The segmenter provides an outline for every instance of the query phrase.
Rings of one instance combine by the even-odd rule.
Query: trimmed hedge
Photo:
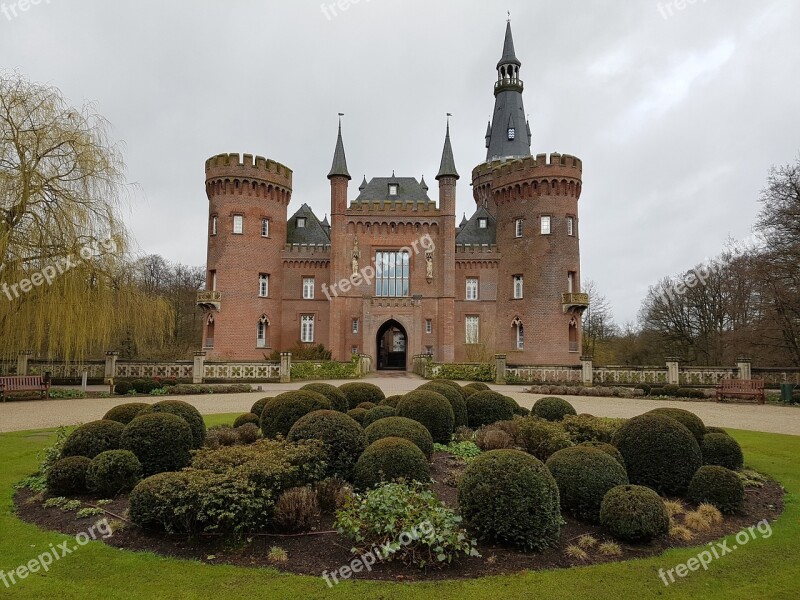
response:
[[[385,395],[379,387],[373,384],[360,382],[354,382],[341,385],[339,389],[347,398],[350,410],[356,407],[363,402],[372,402],[376,405],[385,399]]]
[[[346,414],[357,422],[363,427],[365,418],[369,411],[365,409],[361,408],[356,408],[349,410]]]
[[[368,411],[378,406],[378,404],[371,402],[362,402],[355,408],[367,410]]]
[[[112,450],[101,453],[91,460],[86,476],[86,484],[87,488],[100,494],[104,497],[114,497],[121,493],[128,492],[132,490],[142,477],[142,465],[135,455],[127,450]]]
[[[84,456],[90,459],[105,451],[119,449],[120,441],[125,425],[116,421],[108,420],[98,420],[81,425],[70,434],[64,444],[61,455],[62,457],[77,456]]]
[[[557,397],[545,397],[538,400],[534,405],[531,412],[534,415],[549,421],[562,421],[566,415],[577,415],[577,413],[572,405],[564,399]]]
[[[250,411],[252,413],[257,415],[261,417],[264,411],[267,404],[274,400],[274,397],[265,397],[255,402]]]
[[[445,444],[449,443],[454,429],[454,413],[451,405],[445,396],[431,390],[415,390],[405,395],[403,399],[398,403],[396,415],[413,419],[423,424],[430,432],[434,442]]]
[[[302,390],[307,390],[319,393],[326,397],[330,401],[332,409],[344,413],[346,413],[350,408],[347,396],[338,388],[334,385],[323,383],[310,383],[299,388]]]
[[[55,496],[61,496],[86,493],[87,484],[86,481],[88,468],[92,460],[84,456],[70,456],[58,460],[51,466],[47,473],[46,482],[47,489],[50,495]]]
[[[417,421],[409,418],[398,416],[394,416],[381,419],[370,424],[365,430],[368,445],[381,439],[389,437],[399,437],[409,440],[419,447],[428,459],[432,457],[434,450],[434,440],[426,427]]]
[[[592,441],[588,441],[586,442],[582,442],[579,446],[595,448],[604,452],[613,458],[625,469],[625,462],[623,456],[616,447],[609,443]]]
[[[515,421],[517,428],[517,443],[527,452],[541,461],[546,461],[553,453],[573,445],[568,436],[558,424],[549,422],[536,417],[526,417]]]
[[[396,409],[390,406],[383,405],[379,405],[367,411],[367,413],[364,417],[362,424],[362,426],[366,428],[371,424],[381,419],[389,417],[396,416],[397,412]]]
[[[693,476],[703,462],[699,445],[689,429],[673,418],[656,414],[645,414],[630,419],[618,430],[613,439],[613,443],[623,455],[631,484],[647,486],[665,495],[684,495]]]
[[[695,504],[707,503],[714,504],[722,513],[731,514],[740,510],[744,502],[745,492],[743,483],[735,472],[722,466],[706,465],[698,469],[691,481],[688,490],[687,499]]]
[[[331,410],[331,403],[326,397],[319,393],[308,390],[297,390],[280,394],[267,406],[262,414],[260,425],[264,436],[270,438],[280,435],[286,436],[293,425],[302,417],[317,410]]]
[[[606,492],[617,486],[628,484],[628,478],[624,468],[613,457],[599,449],[585,446],[577,446],[560,450],[552,455],[546,462],[546,466],[553,476],[559,488],[561,506],[579,519],[595,523],[599,522],[601,505]]]
[[[744,464],[744,459],[742,450],[737,441],[725,433],[707,433],[702,440],[701,448],[703,464],[720,466],[735,471],[741,469]]]
[[[661,497],[653,490],[647,487],[635,485],[623,485],[611,489],[605,496],[602,502],[600,512],[600,521],[603,526],[608,529],[613,537],[630,542],[646,542],[668,533],[670,524],[669,516],[665,505]]]
[[[480,391],[488,391],[492,389],[486,384],[482,382],[476,381],[472,382],[471,382],[464,387],[471,387]]]
[[[388,397],[387,397],[379,403],[379,406],[390,406],[395,408],[399,402],[403,397],[403,395],[393,395]]]
[[[245,413],[235,418],[233,426],[235,428],[241,427],[247,424],[253,424],[258,426],[260,422],[260,417],[253,413]]]
[[[149,408],[149,403],[127,403],[114,407],[107,412],[103,418],[103,420],[109,420],[118,422],[126,425],[136,417],[143,410]]]
[[[541,461],[519,450],[494,450],[478,455],[467,466],[459,482],[458,491],[459,507],[466,524],[483,539],[494,540],[529,550],[543,550],[558,541],[561,519],[558,487],[553,477]]]
[[[467,407],[466,401],[460,387],[456,384],[447,380],[437,380],[425,384],[416,389],[421,390],[429,390],[439,393],[447,398],[451,405],[454,415],[454,428],[462,426],[467,426],[468,422]]]
[[[178,400],[163,400],[152,405],[140,413],[140,416],[144,414],[163,413],[171,414],[183,419],[189,426],[192,433],[192,448],[197,449],[202,447],[206,436],[206,426],[203,418],[199,411],[193,406],[186,402]]]
[[[482,426],[491,424],[498,421],[512,420],[514,416],[514,411],[504,395],[490,390],[486,390],[475,393],[469,396],[467,400],[468,424],[470,428],[476,429]]]
[[[706,432],[706,427],[702,420],[693,413],[683,409],[673,408],[659,408],[650,411],[644,414],[654,414],[666,416],[676,420],[688,428],[699,444],[701,443]]]
[[[169,412],[155,412],[138,416],[125,427],[120,440],[121,449],[129,450],[138,458],[142,466],[143,475],[147,476],[167,471],[176,471],[188,466],[191,460],[191,451],[193,443],[192,430],[185,420]]]
[[[294,424],[288,434],[287,439],[294,442],[305,440],[314,439],[321,441],[325,451],[326,471],[324,476],[329,477],[338,476],[347,480],[351,480],[353,468],[358,458],[367,446],[367,439],[363,429],[354,419],[338,411],[332,410],[318,410],[305,415]]]
[[[406,439],[397,437],[387,437],[370,444],[357,461],[354,470],[354,482],[357,488],[364,490],[375,486],[385,481],[393,481],[399,478],[428,484],[430,477],[430,468],[427,458],[419,448],[412,442]]]
[[[576,416],[570,415],[565,416],[561,425],[572,441],[577,444],[589,441],[611,443],[613,436],[626,419],[621,419],[602,417],[597,417],[587,414],[580,414]]]

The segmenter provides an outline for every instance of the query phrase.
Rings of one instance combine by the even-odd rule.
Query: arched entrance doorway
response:
[[[401,324],[392,319],[384,323],[378,331],[376,338],[376,342],[377,370],[406,370],[407,360],[407,350],[408,340],[406,331]]]

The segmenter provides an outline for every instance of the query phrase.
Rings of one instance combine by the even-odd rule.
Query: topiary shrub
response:
[[[51,466],[47,473],[46,484],[49,494],[53,496],[60,496],[85,493],[87,489],[86,481],[87,471],[92,460],[84,456],[70,456],[58,460]]]
[[[527,417],[516,421],[517,429],[517,443],[527,452],[542,461],[546,461],[555,452],[573,445],[566,433],[556,424],[534,417]]]
[[[454,428],[467,425],[468,421],[466,401],[459,386],[454,387],[445,383],[447,380],[438,380],[424,384],[416,389],[421,390],[427,390],[436,392],[447,398],[451,405],[454,415]]]
[[[713,433],[718,433],[722,434],[729,435],[727,431],[723,428],[717,427],[706,427],[706,434]]]
[[[253,424],[258,426],[260,422],[260,417],[253,413],[244,413],[236,418],[233,425],[234,428],[238,428],[243,426],[247,424]]]
[[[630,542],[646,542],[668,533],[670,524],[669,516],[665,505],[661,497],[653,490],[647,487],[635,485],[622,485],[609,490],[603,499],[600,510],[600,522],[610,533],[613,537]]]
[[[149,408],[149,404],[143,403],[128,403],[119,405],[109,410],[102,419],[105,420],[109,420],[118,422],[126,425],[142,411]]]
[[[279,435],[286,436],[293,425],[302,417],[317,410],[331,410],[331,403],[327,398],[317,392],[306,390],[299,390],[282,393],[266,406],[261,418],[261,428],[265,437],[273,438]]]
[[[330,401],[332,409],[346,414],[350,407],[347,396],[338,388],[334,385],[323,383],[308,383],[299,389],[320,393]]]
[[[415,390],[405,395],[397,407],[397,415],[413,419],[424,425],[430,432],[434,442],[448,444],[454,430],[454,414],[451,404],[444,395],[428,390]]]
[[[675,419],[657,414],[645,414],[630,419],[618,430],[613,439],[613,443],[623,456],[631,483],[650,487],[660,493],[667,495],[683,495],[688,487],[692,477],[702,463],[700,448],[695,438],[687,428]]]
[[[298,441],[314,439],[321,441],[325,452],[326,471],[324,475],[328,477],[339,476],[349,481],[352,477],[353,468],[358,458],[367,446],[365,433],[360,424],[347,415],[335,410],[317,410],[302,417],[292,426],[286,438],[290,441]]]
[[[703,438],[701,446],[702,460],[704,465],[714,465],[723,467],[735,471],[741,469],[744,464],[744,459],[742,450],[738,442],[727,434],[723,433],[707,433]]]
[[[577,444],[588,441],[611,443],[613,436],[626,419],[599,417],[587,414],[581,414],[579,415],[568,415],[564,417],[561,425],[572,441]]]
[[[659,408],[650,411],[644,414],[655,414],[673,418],[688,428],[699,444],[701,443],[706,432],[706,427],[702,420],[693,413],[683,409],[673,408]]]
[[[114,497],[121,493],[128,492],[132,490],[142,477],[142,465],[135,455],[127,450],[112,450],[101,453],[91,460],[86,476],[86,484],[88,489],[98,493],[104,497]]]
[[[347,398],[350,409],[355,408],[360,404],[364,402],[372,402],[376,405],[385,399],[385,395],[379,387],[373,384],[360,382],[352,382],[340,386],[339,389]]]
[[[744,502],[745,492],[743,482],[735,472],[722,466],[706,465],[697,470],[688,487],[687,499],[696,504],[709,503],[715,506],[723,513],[731,514],[740,510]]]
[[[346,414],[355,420],[363,427],[364,425],[364,421],[368,412],[370,412],[365,409],[361,408],[355,408],[355,409],[348,410]]]
[[[502,449],[510,449],[515,447],[515,438],[509,433],[494,424],[482,427],[475,432],[474,438],[474,442],[482,451],[486,451]]]
[[[377,406],[377,404],[372,402],[362,402],[355,408],[358,408],[363,409],[368,411]]]
[[[106,420],[98,420],[81,425],[68,436],[64,444],[61,455],[62,457],[77,456],[84,456],[90,459],[107,450],[120,449],[120,439],[125,428],[123,424],[116,421]]]
[[[186,402],[178,400],[166,400],[155,403],[140,413],[140,416],[144,414],[163,413],[171,414],[183,419],[189,426],[192,432],[192,448],[197,449],[202,447],[206,436],[206,426],[203,418],[199,411],[193,406]]]
[[[127,395],[133,388],[132,384],[127,381],[119,381],[114,386],[114,390],[115,394],[120,395]]]
[[[623,456],[616,447],[609,443],[590,441],[582,442],[579,446],[595,448],[604,452],[613,458],[625,469],[625,464]]]
[[[387,397],[379,403],[379,406],[390,406],[395,408],[399,402],[403,397],[403,395],[393,395],[388,397]]]
[[[484,391],[474,387],[471,385],[467,385],[462,388],[462,391],[466,400],[468,398],[472,395],[480,391]]]
[[[487,390],[478,392],[469,396],[467,400],[468,426],[474,429],[500,421],[511,420],[514,416],[514,411],[511,405],[507,401],[505,396],[497,392]]]
[[[531,412],[534,415],[549,421],[562,421],[566,415],[577,415],[577,413],[572,405],[567,401],[557,397],[545,397],[538,400],[534,405]]]
[[[486,384],[482,382],[471,382],[465,387],[471,387],[478,390],[479,391],[488,391],[492,389]]]
[[[551,474],[539,460],[518,450],[494,450],[475,457],[467,466],[459,482],[458,492],[459,507],[466,524],[483,539],[494,540],[529,550],[542,550],[558,541],[561,519],[558,488]]]
[[[394,416],[397,414],[396,409],[390,406],[382,405],[378,405],[372,409],[368,410],[362,423],[362,427],[367,427],[374,422],[383,418]]]
[[[251,444],[262,438],[262,433],[259,425],[252,423],[247,423],[234,429],[235,434],[238,436],[240,444]]]
[[[406,439],[414,443],[424,454],[429,460],[432,456],[434,451],[434,441],[428,429],[418,421],[409,418],[398,416],[394,416],[381,419],[370,424],[365,430],[368,446],[379,440],[390,437],[397,437]]]
[[[144,477],[167,471],[176,471],[188,466],[191,460],[190,451],[193,445],[192,430],[184,419],[167,412],[157,412],[139,415],[125,427],[120,440],[121,448],[132,452],[141,461]]]
[[[250,411],[252,413],[257,415],[261,417],[264,411],[266,406],[270,401],[274,400],[274,397],[265,397],[255,402]]]
[[[553,476],[559,488],[561,507],[579,519],[594,523],[599,522],[601,505],[606,492],[617,486],[628,484],[628,477],[622,465],[609,455],[599,449],[585,446],[577,446],[563,449],[555,453],[547,460],[546,465]]]
[[[402,479],[427,483],[430,479],[430,469],[427,458],[419,448],[412,442],[406,439],[397,437],[387,437],[370,444],[357,461],[354,470],[354,482],[357,488],[364,490],[371,488],[385,481],[393,481],[397,479]]]

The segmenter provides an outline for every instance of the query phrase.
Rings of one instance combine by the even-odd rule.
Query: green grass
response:
[[[671,568],[697,554],[703,547],[674,550],[653,558],[620,563],[471,580],[435,583],[345,582],[330,590],[320,577],[286,575],[270,569],[211,566],[191,561],[167,559],[153,554],[121,551],[95,541],[53,564],[48,573],[36,573],[7,590],[0,581],[0,598],[129,599],[191,598],[220,600],[227,598],[383,598],[387,599],[544,598],[556,599],[625,598],[782,599],[794,597],[800,583],[800,469],[796,468],[800,452],[800,437],[740,431],[730,431],[743,446],[748,464],[779,479],[788,490],[785,513],[772,525],[773,535],[768,539],[758,539],[710,564],[708,572],[698,571],[666,588],[657,576],[658,568]],[[0,435],[0,569],[13,570],[62,541],[73,539],[20,522],[12,513],[12,485],[37,468],[37,452],[52,441],[52,431],[30,431]],[[209,424],[230,423],[236,415],[216,415],[206,418]]]

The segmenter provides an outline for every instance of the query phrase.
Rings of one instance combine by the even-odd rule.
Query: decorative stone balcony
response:
[[[219,311],[221,304],[221,291],[204,290],[197,293],[197,297],[196,304],[202,308],[208,310],[214,310]]]
[[[564,313],[572,311],[583,313],[589,306],[589,295],[585,293],[564,293],[562,296],[562,306]]]

